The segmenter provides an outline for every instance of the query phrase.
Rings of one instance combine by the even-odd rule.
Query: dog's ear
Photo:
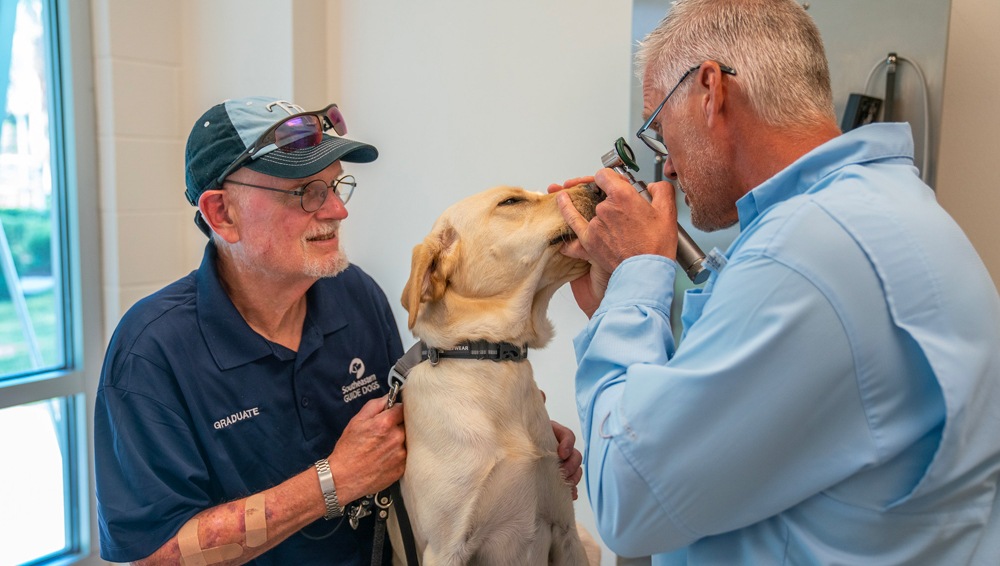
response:
[[[458,240],[456,231],[450,227],[426,237],[424,242],[413,247],[410,276],[404,288],[401,300],[402,305],[408,312],[408,328],[413,329],[421,304],[441,299],[448,284],[448,279],[458,261]]]

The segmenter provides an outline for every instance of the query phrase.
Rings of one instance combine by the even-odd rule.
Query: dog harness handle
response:
[[[386,408],[387,409],[391,408],[394,404],[398,395],[401,391],[411,370],[422,361],[421,355],[423,346],[423,342],[418,342],[407,350],[404,354],[394,365],[390,370],[388,377],[389,391]]]

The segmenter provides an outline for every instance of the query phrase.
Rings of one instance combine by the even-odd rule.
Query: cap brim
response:
[[[374,161],[378,156],[378,150],[372,145],[344,138],[324,135],[325,140],[316,146],[287,153],[274,149],[250,161],[245,167],[257,172],[280,178],[303,178],[312,176],[325,169],[338,160],[357,163],[366,163]]]

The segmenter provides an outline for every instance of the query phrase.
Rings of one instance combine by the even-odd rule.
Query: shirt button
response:
[[[301,403],[302,407],[308,407],[309,403],[309,398],[304,396],[303,398],[302,396]]]

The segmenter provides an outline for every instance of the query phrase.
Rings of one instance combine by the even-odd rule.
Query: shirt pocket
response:
[[[681,319],[683,330],[681,338],[682,340],[688,331],[701,316],[705,306],[713,293],[704,289],[690,289],[685,292],[681,315]]]

